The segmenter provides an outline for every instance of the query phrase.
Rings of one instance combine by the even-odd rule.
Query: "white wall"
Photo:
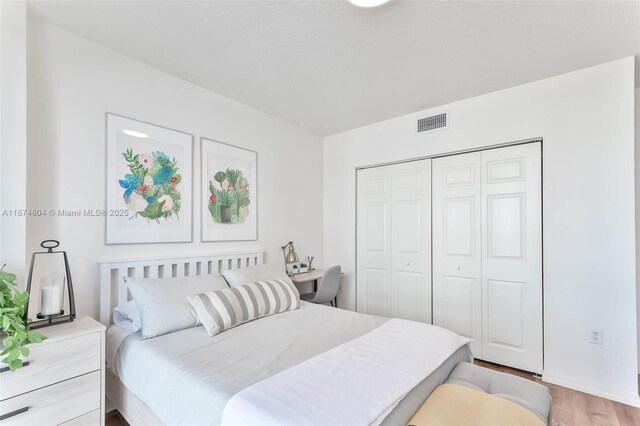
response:
[[[327,137],[324,141],[324,259],[327,264],[341,264],[347,275],[339,299],[341,306],[353,309],[355,304],[355,167],[538,137],[544,137],[544,316],[545,320],[544,373],[545,380],[633,404],[639,404],[637,378],[634,192],[634,59],[627,58],[599,66],[389,120]],[[451,127],[447,130],[419,136],[415,135],[416,119],[443,111],[450,111]],[[604,346],[588,343],[591,328],[604,329]]]
[[[105,223],[103,217],[28,218],[28,250],[36,250],[41,239],[58,238],[69,255],[79,312],[95,315],[98,309],[97,259],[228,252],[264,249],[267,263],[282,262],[281,245],[293,239],[300,255],[315,255],[320,265],[322,253],[322,142],[319,137],[275,118],[148,66],[37,19],[30,18],[28,36],[28,203],[31,208],[97,209],[105,207],[105,115],[106,111],[194,134],[194,189],[193,244],[173,244],[105,246]],[[200,188],[200,136],[258,151],[258,241],[249,242],[204,243],[200,242]]]
[[[26,209],[27,116],[26,69],[27,32],[26,4],[22,2],[11,2],[1,1],[0,6],[0,182],[0,267],[6,263],[6,270],[16,273],[21,281],[24,277],[26,221],[24,215],[17,215],[16,210]]]
[[[635,106],[636,117],[635,121],[636,137],[635,136],[636,142],[635,150],[636,156],[636,284],[636,296],[638,300],[636,305],[637,309],[636,315],[638,320],[637,329],[638,327],[638,353],[640,354],[640,87],[636,87]],[[640,356],[638,358],[638,374],[640,374]],[[640,84],[640,80],[636,83]]]

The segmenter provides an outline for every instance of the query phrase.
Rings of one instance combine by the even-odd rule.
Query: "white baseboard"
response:
[[[542,376],[542,381],[587,393],[607,399],[636,407],[640,407],[640,397],[637,392],[627,392],[620,389],[598,384],[581,381],[574,378],[551,372],[544,370]]]
[[[108,413],[116,409],[117,408],[109,399],[105,397],[105,413]]]

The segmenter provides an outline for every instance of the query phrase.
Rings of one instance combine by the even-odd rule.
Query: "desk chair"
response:
[[[317,291],[301,295],[301,300],[319,304],[328,303],[335,307],[337,306],[337,293],[339,289],[341,266],[337,265],[330,268],[326,271],[319,282]]]

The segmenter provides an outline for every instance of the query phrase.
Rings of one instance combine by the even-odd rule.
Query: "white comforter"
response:
[[[469,340],[442,328],[400,319],[392,319],[366,334],[354,340],[343,344],[246,388],[232,397],[224,410],[222,425],[378,425],[408,393]]]
[[[267,317],[241,325],[210,338],[202,326],[141,341],[139,334],[132,334],[124,339],[116,333],[109,333],[106,352],[116,354],[108,360],[111,370],[115,371],[124,385],[148,406],[163,425],[213,425],[220,424],[226,406],[230,399],[247,388],[346,343],[365,335],[386,323],[388,319],[303,302],[301,309]],[[444,381],[453,367],[459,362],[472,360],[468,347],[462,347],[400,402],[384,423],[405,424],[432,390]],[[304,404],[311,404],[317,399],[315,395]]]

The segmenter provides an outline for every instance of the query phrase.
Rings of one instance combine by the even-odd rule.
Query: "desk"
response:
[[[296,274],[290,277],[291,281],[295,284],[300,284],[308,282],[313,282],[313,291],[317,292],[318,279],[321,279],[326,271],[324,270],[313,270],[309,272]],[[334,301],[336,307],[337,305],[337,296]],[[341,278],[345,273],[341,273]]]
[[[309,272],[296,274],[290,277],[290,278],[294,284],[299,284],[308,282],[313,281],[313,292],[317,291],[317,284],[319,279],[321,279],[325,272],[324,270],[313,270]]]

